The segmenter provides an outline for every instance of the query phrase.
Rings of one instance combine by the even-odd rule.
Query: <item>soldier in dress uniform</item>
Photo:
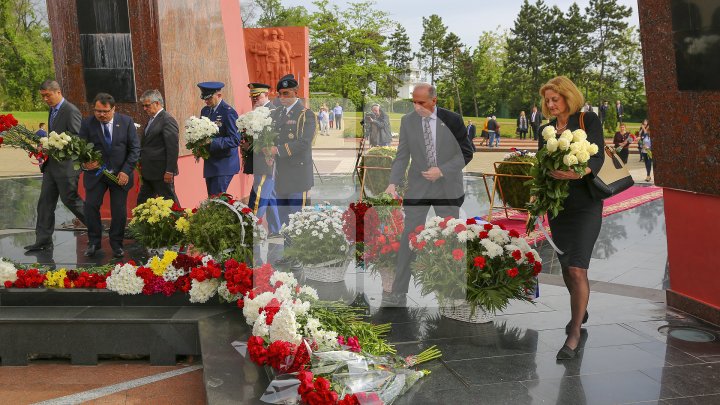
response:
[[[240,144],[240,138],[236,123],[238,116],[237,112],[223,100],[221,91],[224,86],[223,82],[203,82],[197,84],[201,91],[201,97],[207,105],[201,109],[201,116],[207,117],[219,126],[219,134],[213,138],[209,146],[210,157],[204,161],[204,170],[203,175],[206,181],[208,196],[225,193],[234,175],[240,171],[240,161],[237,148]]]
[[[248,205],[252,208],[257,217],[261,218],[267,213],[266,221],[268,225],[268,230],[271,236],[278,235],[281,225],[277,205],[275,191],[275,168],[272,160],[266,159],[264,154],[260,151],[252,151],[252,138],[243,138],[241,145],[244,159],[243,166],[243,173],[253,175],[253,186],[251,191]],[[253,108],[266,107],[272,111],[276,108],[270,101],[268,97],[270,86],[262,83],[248,83]]]
[[[314,184],[313,173],[312,146],[317,124],[315,114],[305,106],[298,96],[298,83],[291,73],[281,78],[277,85],[277,89],[281,106],[274,111],[273,115],[275,127],[277,132],[276,145],[265,151],[275,160],[276,170],[275,188],[279,214],[281,223],[287,224],[291,213],[299,212],[305,205],[309,203],[308,192]]]

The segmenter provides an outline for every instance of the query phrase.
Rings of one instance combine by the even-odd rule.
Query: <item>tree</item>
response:
[[[424,62],[426,70],[431,76],[431,84],[434,84],[436,77],[441,70],[441,61],[440,57],[447,30],[447,27],[443,24],[440,16],[434,14],[427,18],[423,16],[423,33],[420,40],[420,59]]]
[[[259,8],[258,3],[254,0],[243,0],[241,3],[241,18],[243,27],[248,28],[253,27],[258,16]]]
[[[13,110],[33,110],[40,109],[43,105],[37,89],[41,82],[54,76],[54,71],[50,36],[47,24],[38,4],[28,0],[1,0],[0,5],[0,79],[0,109]]]
[[[592,32],[592,46],[593,54],[597,61],[597,65],[599,70],[599,80],[597,84],[597,93],[599,97],[605,97],[605,91],[608,87],[606,71],[612,60],[611,51],[622,48],[628,45],[626,39],[622,34],[629,24],[625,21],[632,13],[632,9],[618,4],[616,0],[590,0],[588,7],[586,9],[586,19],[590,25],[590,32]]]
[[[455,34],[451,32],[445,38],[442,45],[440,56],[445,62],[441,67],[447,82],[448,82],[453,98],[456,98],[458,112],[463,115],[462,103],[458,85],[461,79],[460,59],[461,59],[463,45],[459,37]]]
[[[556,73],[568,76],[581,88],[585,87],[586,97],[588,96],[588,76],[586,72],[588,68],[591,64],[592,56],[590,40],[590,25],[582,14],[580,9],[576,3],[573,3],[565,14],[558,20],[559,36],[557,51],[557,59],[558,63]]]
[[[297,6],[286,8],[283,6],[281,0],[255,0],[256,4],[262,11],[256,25],[260,27],[298,26],[307,26],[310,20],[310,15],[305,7],[301,6]]]
[[[612,74],[619,79],[620,88],[618,92],[623,103],[624,107],[624,120],[639,120],[643,118],[647,115],[647,103],[645,91],[641,49],[639,37],[639,31],[635,28],[629,27],[622,34],[627,45],[614,51],[614,57],[618,62],[618,69]]]
[[[402,84],[405,76],[409,71],[409,63],[413,60],[413,55],[409,38],[404,27],[400,24],[397,24],[393,33],[388,39],[388,55],[387,59],[390,70],[386,81],[379,86],[380,90],[380,94],[392,100],[396,98],[398,93],[397,87]],[[390,106],[392,112],[393,102]]]

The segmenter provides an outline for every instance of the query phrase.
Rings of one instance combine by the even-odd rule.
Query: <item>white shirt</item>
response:
[[[299,97],[293,104],[288,107],[285,108],[286,115],[287,114],[289,114],[293,107],[298,104],[299,99]]]
[[[111,139],[111,143],[112,142],[113,136],[113,128],[114,118],[107,123],[103,123],[101,122],[101,128],[103,136],[104,138],[104,130],[102,127],[107,127],[109,131]]]

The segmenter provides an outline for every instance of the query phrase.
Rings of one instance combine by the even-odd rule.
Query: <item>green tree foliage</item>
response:
[[[601,97],[605,97],[607,90],[613,86],[608,81],[608,69],[617,68],[617,64],[613,57],[613,52],[628,46],[627,37],[622,34],[628,27],[626,20],[632,13],[632,9],[618,4],[616,0],[591,0],[586,10],[586,19],[589,23],[592,40],[591,44],[596,66],[599,71],[599,79],[596,85],[596,93]]]
[[[409,63],[413,60],[413,55],[409,37],[403,25],[397,24],[393,33],[388,39],[388,54],[387,59],[390,70],[385,80],[378,83],[378,95],[391,99],[395,99],[398,94],[398,88],[403,82],[403,78],[409,71]]]
[[[435,79],[442,70],[441,56],[445,43],[445,39],[447,31],[447,27],[443,23],[441,17],[436,14],[434,14],[429,17],[423,17],[423,33],[420,40],[420,51],[419,56],[425,68],[425,71],[429,73],[431,77],[431,84],[435,84]]]
[[[52,50],[48,28],[46,23],[36,8],[36,4],[29,0],[0,0],[0,110],[40,110],[43,106],[37,88],[42,81],[54,77]]]
[[[305,7],[301,6],[296,6],[287,8],[283,6],[281,0],[254,0],[255,4],[262,10],[258,19],[255,25],[258,27],[270,27],[293,26],[304,26],[309,24],[311,16]]]
[[[463,50],[464,46],[458,36],[451,32],[445,38],[442,45],[440,56],[444,62],[441,67],[445,77],[447,78],[448,89],[451,94],[449,97],[454,99],[455,104],[456,102],[458,112],[463,116],[463,111],[459,88],[460,78],[462,73],[460,61],[462,60]]]

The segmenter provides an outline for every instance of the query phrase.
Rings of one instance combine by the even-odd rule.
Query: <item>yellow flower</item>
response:
[[[163,275],[169,265],[177,258],[178,254],[177,252],[166,250],[164,254],[162,259],[156,256],[153,257],[150,262],[150,267],[155,275],[159,276]]]
[[[190,223],[189,222],[186,218],[182,217],[176,221],[175,227],[176,229],[177,230],[183,233],[187,233],[189,231],[189,227]]]
[[[65,288],[64,284],[64,280],[67,276],[67,272],[64,268],[59,270],[51,271],[46,272],[46,279],[44,285],[49,288]]]

